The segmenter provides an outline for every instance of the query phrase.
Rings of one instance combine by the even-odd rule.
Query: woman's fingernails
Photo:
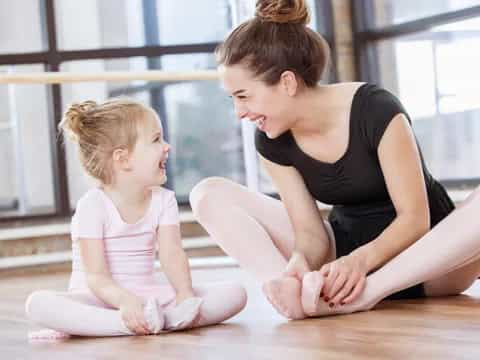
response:
[[[324,297],[325,302],[328,302],[329,300],[329,298],[328,297]]]
[[[329,307],[332,308],[334,307],[334,303],[329,303]]]
[[[345,301],[344,303],[343,301],[339,304],[343,306],[344,304],[345,306]]]
[[[321,296],[323,299],[323,295],[324,295],[322,291],[320,294],[320,298]]]

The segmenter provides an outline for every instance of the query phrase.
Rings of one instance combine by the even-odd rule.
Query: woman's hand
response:
[[[129,330],[133,332],[138,335],[147,335],[150,333],[149,326],[144,316],[144,307],[145,303],[143,299],[132,294],[125,297],[122,301],[119,308],[123,321]]]
[[[298,278],[301,282],[305,273],[306,273],[311,271],[310,267],[304,254],[294,251],[291,256],[289,261],[284,271],[284,276],[292,276]]]
[[[367,269],[364,259],[355,253],[351,253],[350,255],[341,257],[334,261],[323,265],[319,272],[325,277],[325,283],[323,287],[322,294],[323,298],[332,307],[339,304],[343,305],[353,302],[362,292],[365,286],[366,281]]]

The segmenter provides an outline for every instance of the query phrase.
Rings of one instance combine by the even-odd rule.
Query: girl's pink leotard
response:
[[[152,191],[152,198],[148,209],[144,216],[134,224],[124,222],[111,199],[99,188],[94,188],[88,191],[78,202],[71,226],[72,240],[72,272],[69,284],[69,291],[89,291],[79,250],[79,241],[103,241],[106,259],[112,278],[122,286],[141,296],[147,297],[154,296],[163,298],[166,303],[174,298],[174,290],[168,285],[159,283],[154,274],[154,268],[156,232],[158,226],[166,225],[179,224],[178,206],[176,201],[174,192],[160,187],[154,187]]]

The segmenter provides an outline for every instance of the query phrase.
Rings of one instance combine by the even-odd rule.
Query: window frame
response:
[[[168,45],[151,45],[136,47],[118,47],[94,49],[68,50],[62,50],[58,48],[55,8],[55,0],[40,0],[40,18],[43,38],[46,45],[46,50],[37,52],[0,54],[0,65],[17,65],[40,64],[44,66],[44,70],[50,72],[58,72],[62,63],[71,61],[100,59],[105,60],[136,57],[147,57],[148,68],[154,67],[159,70],[159,64],[153,63],[165,55],[208,53],[213,53],[219,42],[210,42],[194,44]],[[16,215],[0,217],[0,224],[20,220],[24,221],[66,218],[72,215],[71,204],[69,197],[69,191],[66,161],[66,150],[57,135],[57,129],[62,117],[62,93],[60,84],[53,84],[48,86],[49,130],[49,139],[51,146],[51,153],[54,195],[54,211],[49,213]],[[158,43],[158,32],[156,24],[158,20],[155,15],[156,0],[142,0],[142,5],[144,9],[144,29],[146,37],[146,43]],[[324,24],[325,31],[323,35],[332,47],[332,56],[334,60],[334,40],[332,7],[330,1],[315,0],[315,10],[313,14],[317,19],[321,9],[321,14],[327,14]],[[163,96],[163,87],[153,87],[149,90],[152,100],[152,106],[160,113],[165,132],[168,140],[168,121],[166,114]],[[332,75],[334,82],[338,77],[334,61],[332,61]],[[180,205],[187,205],[188,199],[184,197],[179,200]],[[174,178],[172,173],[166,186],[171,186]],[[154,97],[151,92],[157,92]]]
[[[480,5],[443,13],[385,26],[376,26],[375,21],[374,0],[350,0],[350,4],[352,13],[352,24],[354,51],[355,56],[357,79],[361,81],[373,83],[380,83],[379,61],[377,47],[377,43],[383,40],[394,39],[402,36],[414,34],[429,30],[434,27],[452,23],[473,18],[480,17]],[[444,185],[450,188],[471,188],[480,184],[480,177],[472,177],[474,178],[448,179],[441,179],[440,182]]]

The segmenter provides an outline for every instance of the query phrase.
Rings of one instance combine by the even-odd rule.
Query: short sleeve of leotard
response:
[[[103,239],[106,214],[105,206],[98,189],[91,189],[78,200],[74,215],[72,219],[71,228],[72,238]]]
[[[178,204],[174,192],[170,190],[163,188],[159,188],[155,190],[155,196],[158,200],[160,205],[159,210],[158,225],[174,225],[179,224],[179,215]]]
[[[269,160],[280,165],[291,166],[292,164],[290,157],[290,151],[291,141],[289,140],[288,133],[283,134],[278,137],[274,139],[268,138],[265,133],[257,129],[256,128],[255,139],[255,146],[260,155]]]
[[[368,85],[368,87],[365,95],[366,97],[365,102],[363,103],[366,108],[363,109],[363,119],[364,133],[366,136],[369,147],[373,150],[377,150],[380,142],[389,124],[396,115],[401,113],[406,115],[408,119],[408,115],[404,108],[396,96],[385,90],[373,85]]]

